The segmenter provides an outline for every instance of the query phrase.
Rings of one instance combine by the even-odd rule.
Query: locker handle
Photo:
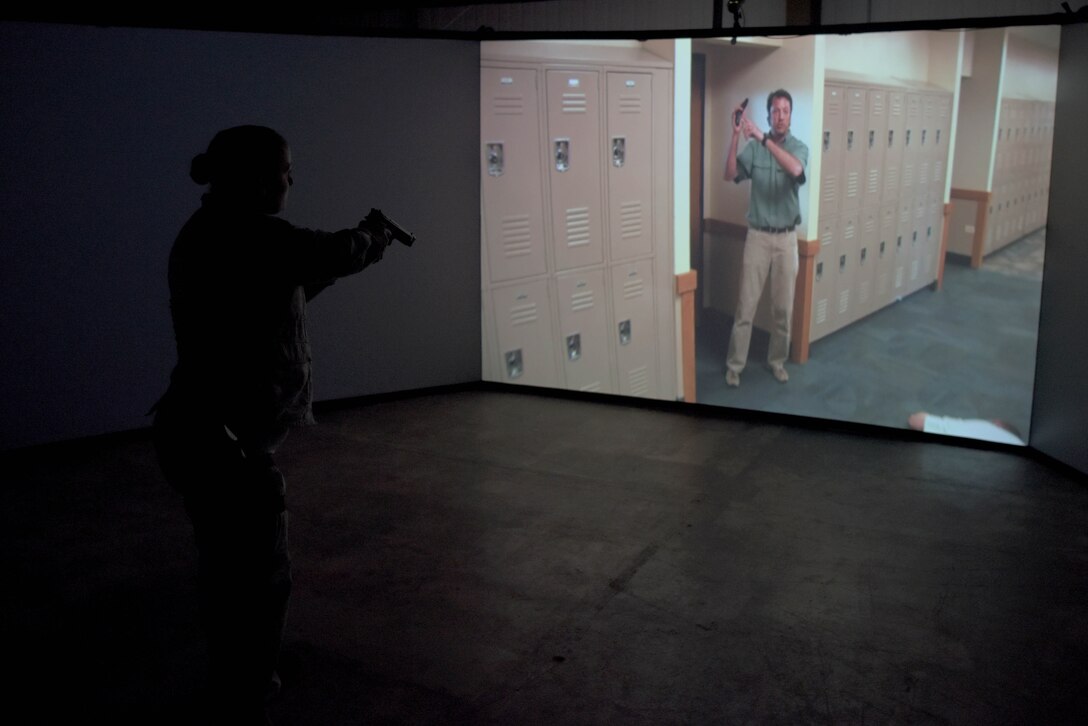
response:
[[[868,148],[871,149],[874,147],[875,139],[875,130],[869,130],[868,139]]]
[[[937,129],[936,131],[935,140],[935,145],[939,145],[940,143],[941,129]]]
[[[571,335],[567,336],[566,340],[567,356],[568,360],[573,361],[579,360],[581,356],[581,349],[580,334],[576,333]]]
[[[879,253],[881,257],[883,257],[885,253],[886,247],[886,241],[882,241],[880,242]]]
[[[888,146],[890,149],[893,145],[894,137],[894,129],[890,129],[888,132]]]
[[[623,167],[625,160],[625,137],[614,137],[612,140],[612,164],[616,167]]]
[[[818,262],[816,266],[815,278],[818,283],[821,279],[823,274],[823,262]]]
[[[628,345],[631,340],[631,322],[629,319],[620,322],[618,325],[619,335],[619,341],[620,345]]]
[[[908,128],[905,133],[905,147],[909,147],[911,142],[911,138],[912,130]]]
[[[860,258],[859,262],[860,266],[864,266],[867,258],[867,248],[862,248],[860,252]]]
[[[506,366],[507,376],[511,379],[518,379],[523,373],[522,349],[515,350],[506,352],[504,357]]]
[[[487,154],[488,174],[491,176],[501,176],[503,172],[504,160],[503,143],[487,143]]]
[[[840,255],[839,264],[839,268],[840,274],[844,272],[846,268],[846,264],[847,258],[845,254]]]
[[[823,151],[825,152],[829,150],[830,146],[830,138],[831,136],[830,131],[823,131]]]
[[[923,129],[922,131],[921,140],[921,146],[925,146],[927,135],[927,129]]]
[[[851,151],[853,147],[854,131],[849,129],[847,132],[847,151]]]
[[[568,170],[570,165],[570,139],[555,139],[555,164],[557,171],[564,172]]]

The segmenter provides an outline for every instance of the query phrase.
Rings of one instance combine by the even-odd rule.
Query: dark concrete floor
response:
[[[912,435],[800,427],[719,409],[638,406],[619,399],[580,399],[517,391],[472,389],[400,398],[324,412],[319,426],[292,434],[278,460],[288,479],[296,582],[286,643],[302,663],[302,677],[271,706],[277,724],[716,724],[783,723],[1069,724],[1088,722],[1088,492],[1084,478],[1024,450],[944,444]],[[180,502],[162,481],[145,437],[140,434],[5,453],[5,502],[0,511],[0,554],[7,577],[0,622],[6,660],[4,711],[32,714],[9,723],[194,723],[204,651],[195,616],[193,550]]]

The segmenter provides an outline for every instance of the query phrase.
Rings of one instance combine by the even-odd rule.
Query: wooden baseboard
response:
[[[698,285],[698,273],[694,269],[676,275],[676,293],[681,299],[681,362],[683,399],[687,402],[696,403],[696,362],[695,339],[695,295]]]

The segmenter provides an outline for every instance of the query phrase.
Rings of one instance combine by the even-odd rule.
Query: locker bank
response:
[[[794,98],[791,133],[809,146],[808,182],[801,189],[800,260],[790,353],[794,365],[820,355],[819,341],[913,295],[940,295],[949,252],[980,268],[987,256],[1045,226],[1056,79],[1058,28],[915,31],[828,37],[708,39],[584,43],[537,41],[481,45],[481,124],[483,367],[485,380],[695,401],[695,317],[706,312],[733,317],[746,224],[748,187],[722,179],[731,126],[727,114],[742,98],[750,98],[749,117],[766,129],[764,100],[774,88],[787,88]],[[764,299],[754,325],[769,331],[771,310]],[[689,188],[689,200],[673,193]]]

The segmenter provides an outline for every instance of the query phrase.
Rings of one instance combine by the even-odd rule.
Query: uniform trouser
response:
[[[798,261],[797,235],[796,230],[786,233],[768,233],[749,228],[744,246],[739,297],[727,355],[727,369],[739,374],[745,367],[748,356],[753,319],[769,273],[773,322],[768,353],[768,364],[773,367],[782,366],[788,358],[791,325]]]
[[[287,515],[284,505],[285,482],[268,452],[250,452],[248,457],[222,424],[200,421],[160,406],[155,419],[155,446],[166,480],[183,495],[186,511],[192,524],[197,552],[198,599],[201,621],[207,638],[209,665],[209,706],[213,723],[267,723],[265,706],[284,633],[291,582],[290,562],[287,545]]]

